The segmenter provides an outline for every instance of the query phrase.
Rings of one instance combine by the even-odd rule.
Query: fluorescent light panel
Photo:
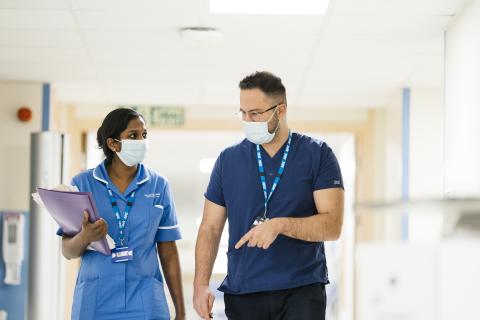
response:
[[[254,14],[277,15],[323,15],[326,13],[330,0],[210,0],[210,13],[221,14]]]

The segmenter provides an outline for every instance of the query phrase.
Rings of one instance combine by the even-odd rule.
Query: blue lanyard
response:
[[[261,155],[260,147],[257,143],[256,147],[258,164],[261,184],[262,185],[265,202],[264,203],[264,213],[263,218],[266,219],[267,213],[268,203],[274,192],[279,182],[284,171],[286,165],[286,161],[289,153],[291,143],[292,135],[290,131],[287,144],[282,158],[281,164],[278,170],[271,189],[267,195],[267,190],[265,172]]]
[[[120,210],[117,203],[117,200],[112,191],[107,184],[107,188],[111,203],[114,213],[119,225],[119,242],[120,246],[125,246],[125,238],[126,234],[125,229],[127,220],[130,212],[134,203],[135,197],[135,192],[132,192],[127,199],[127,205],[124,212],[123,217],[120,213]]]

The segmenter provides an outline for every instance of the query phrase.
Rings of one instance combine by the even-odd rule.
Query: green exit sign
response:
[[[165,106],[133,106],[132,109],[138,112],[143,115],[148,125],[153,126],[168,126],[172,127],[179,126],[183,126],[185,123],[185,110],[183,107]]]

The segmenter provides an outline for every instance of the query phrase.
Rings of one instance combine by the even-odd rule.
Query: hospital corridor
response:
[[[480,15],[480,0],[34,0],[0,0],[0,320],[405,320],[480,320],[477,291],[480,286]]]

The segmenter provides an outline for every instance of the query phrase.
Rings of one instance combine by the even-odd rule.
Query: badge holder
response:
[[[124,262],[133,260],[133,250],[131,249],[127,246],[123,246],[123,247],[114,248],[112,251],[112,261],[115,263]]]
[[[253,223],[251,227],[252,228],[253,228],[263,223],[264,222],[268,221],[269,219],[264,216],[258,216]]]

